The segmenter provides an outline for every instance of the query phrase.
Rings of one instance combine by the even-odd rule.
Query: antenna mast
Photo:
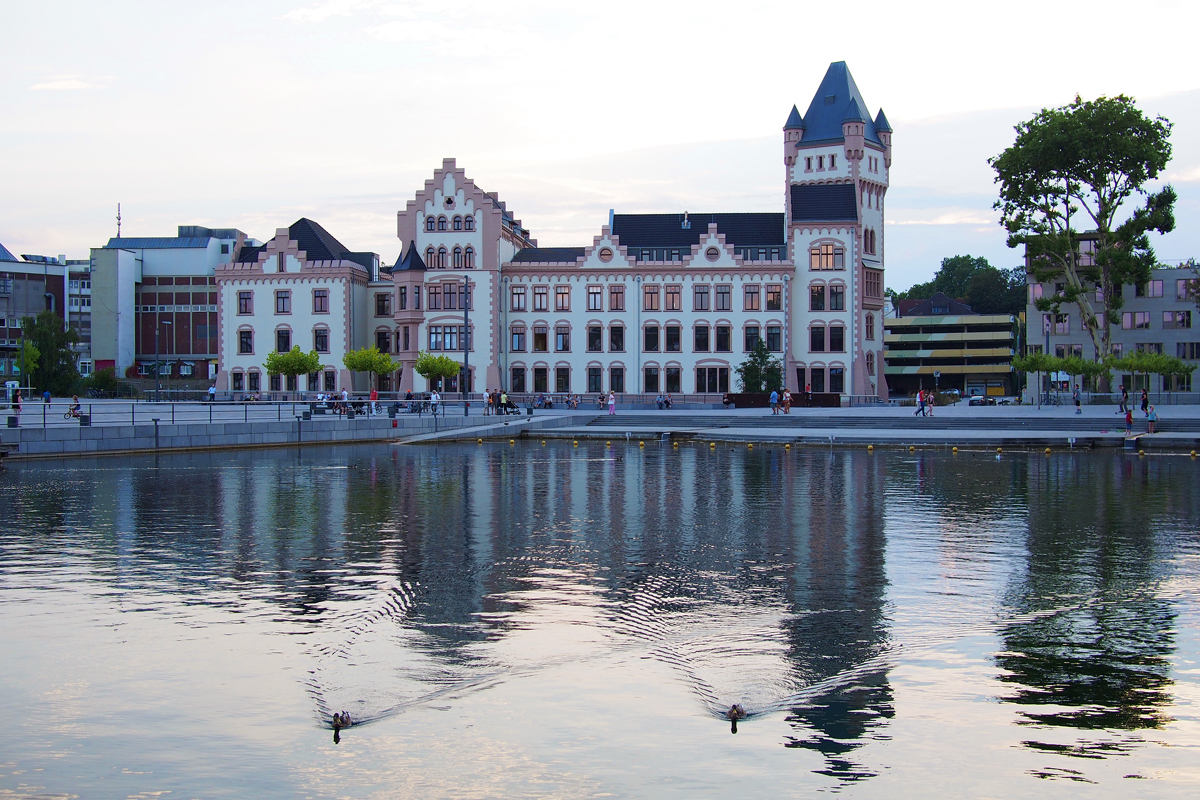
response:
[[[122,204],[118,203],[118,210],[116,218],[117,224],[117,238],[120,238],[121,234],[121,205]]]

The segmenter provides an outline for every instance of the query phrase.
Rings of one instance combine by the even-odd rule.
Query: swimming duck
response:
[[[747,715],[745,710],[741,704],[733,704],[726,713],[726,717],[731,721],[731,733],[737,734],[737,721],[746,717]]]
[[[342,711],[342,712],[333,714],[332,725],[335,730],[351,727],[353,723],[348,712]]]

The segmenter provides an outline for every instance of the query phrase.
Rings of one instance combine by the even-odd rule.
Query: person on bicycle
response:
[[[71,405],[69,406],[68,413],[71,418],[79,418],[81,414],[81,405],[77,395],[73,395]]]

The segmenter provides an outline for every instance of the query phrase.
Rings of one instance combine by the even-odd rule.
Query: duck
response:
[[[737,721],[746,717],[747,713],[741,704],[733,704],[726,713],[726,717],[731,721],[731,734],[737,734]]]
[[[332,725],[335,730],[351,727],[353,723],[348,712],[342,711],[343,712],[333,714]]]

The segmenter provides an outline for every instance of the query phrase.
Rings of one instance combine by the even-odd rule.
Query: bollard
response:
[[[7,428],[18,428],[18,416],[7,416]]]
[[[91,425],[90,419],[92,415],[88,414],[81,414],[79,418],[80,422],[80,427],[90,427]]]
[[[303,411],[301,417],[303,421],[311,421],[312,415],[312,411]]]

